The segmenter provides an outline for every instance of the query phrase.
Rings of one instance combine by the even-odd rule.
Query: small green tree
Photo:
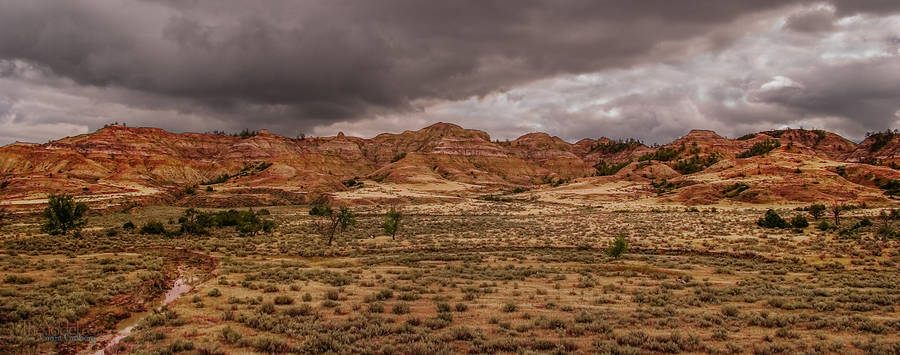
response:
[[[817,228],[822,231],[828,231],[835,228],[834,226],[830,224],[827,220],[822,220],[817,224]]]
[[[339,228],[341,235],[352,226],[356,224],[355,216],[354,212],[347,207],[341,206],[338,214]]]
[[[257,235],[261,231],[263,230],[263,220],[258,217],[258,216],[251,212],[246,218],[241,220],[239,224],[234,227],[241,235],[247,236],[245,235],[253,236]]]
[[[208,232],[201,223],[198,223],[198,216],[202,216],[203,213],[193,208],[188,208],[184,213],[184,215],[179,218],[179,222],[181,225],[181,233],[196,235],[207,235]]]
[[[625,235],[621,234],[609,243],[609,244],[606,250],[606,254],[614,258],[618,258],[625,253],[628,249],[628,241]]]
[[[900,236],[900,233],[896,232],[891,224],[891,214],[884,210],[882,210],[879,215],[879,220],[882,222],[876,234],[884,238],[894,238]]]
[[[319,229],[322,234],[328,238],[328,245],[332,244],[335,232],[340,231],[341,234],[355,224],[355,214],[348,207],[342,207],[337,211],[332,207],[330,203],[324,200],[321,200],[314,203],[309,212],[310,215],[322,218],[324,222],[319,223]]]
[[[331,205],[321,200],[320,202],[314,203],[309,212],[309,215],[320,217],[326,221],[324,222],[317,222],[317,228],[323,236],[328,237],[328,243],[330,246],[337,224],[335,214]]]
[[[777,212],[772,209],[766,210],[765,216],[757,221],[757,223],[760,227],[767,228],[789,228],[790,224],[780,216]]]
[[[793,228],[805,228],[809,226],[808,220],[802,215],[797,215],[792,218],[790,223]]]
[[[75,202],[72,196],[51,194],[48,199],[48,205],[43,212],[45,222],[42,226],[42,231],[52,235],[66,235],[70,231],[77,230],[85,225],[84,216],[88,209],[87,205],[83,203]]]
[[[392,207],[386,214],[382,224],[382,227],[385,233],[391,235],[393,241],[395,238],[395,236],[398,232],[401,226],[402,213]]]
[[[824,216],[826,210],[826,206],[822,204],[813,204],[808,207],[808,211],[812,217],[816,220],[818,220],[823,216]]]

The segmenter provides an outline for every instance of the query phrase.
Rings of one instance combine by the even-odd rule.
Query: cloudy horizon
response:
[[[432,2],[389,0],[367,1],[270,1],[259,5],[233,0],[179,2],[164,0],[0,0],[0,146],[17,141],[41,142],[93,131],[111,122],[157,127],[176,132],[236,131],[265,129],[284,136],[345,134],[364,137],[419,129],[440,121],[488,132],[495,139],[512,139],[530,132],[542,131],[573,142],[583,138],[638,138],[648,143],[666,143],[694,129],[709,129],[728,137],[784,127],[828,130],[858,142],[866,132],[900,128],[900,1],[784,1],[472,1]]]

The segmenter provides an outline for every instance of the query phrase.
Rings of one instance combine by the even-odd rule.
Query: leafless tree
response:
[[[839,225],[841,212],[845,210],[847,206],[843,203],[838,204],[838,202],[834,201],[831,206],[831,211],[834,219],[835,225],[837,228]]]

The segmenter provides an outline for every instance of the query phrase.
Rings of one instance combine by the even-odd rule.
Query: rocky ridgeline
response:
[[[878,187],[881,182],[897,178],[895,169],[876,167],[899,163],[900,135],[888,133],[870,136],[859,145],[832,133],[818,130],[784,130],[761,132],[734,139],[725,138],[710,130],[695,130],[665,146],[649,147],[637,141],[614,141],[607,138],[585,139],[573,144],[544,133],[530,133],[511,141],[492,141],[488,133],[440,122],[419,130],[393,134],[385,133],[370,139],[348,137],[341,133],[334,137],[288,138],[262,131],[242,137],[218,134],[172,133],[160,129],[110,126],[89,134],[65,138],[45,144],[16,143],[0,148],[0,196],[7,200],[37,198],[49,192],[63,192],[87,195],[118,193],[137,194],[149,191],[172,195],[189,186],[206,184],[232,188],[277,188],[299,193],[331,192],[353,188],[346,180],[368,178],[386,182],[407,183],[454,181],[495,189],[529,188],[600,175],[603,182],[619,180],[652,182],[677,179],[708,185],[709,179],[735,180],[752,175],[754,164],[757,172],[762,173],[762,165],[786,165],[783,169],[766,169],[777,176],[785,169],[796,174],[802,164],[816,160],[831,166],[849,163],[867,163],[845,176],[845,183]],[[806,169],[814,181],[818,174],[840,174],[833,168]]]

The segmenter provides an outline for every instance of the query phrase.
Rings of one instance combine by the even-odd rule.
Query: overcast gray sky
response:
[[[347,0],[250,2],[241,0],[0,0],[0,145],[18,141],[42,142],[91,131],[115,121],[179,131],[266,129],[288,136],[344,134],[370,137],[382,132],[399,132],[442,121],[488,131],[495,139],[511,139],[528,132],[543,131],[571,141],[602,136],[640,138],[648,142],[666,142],[699,127],[734,137],[748,132],[785,127],[823,128],[858,140],[868,131],[900,127],[900,0],[772,1],[671,1],[523,0],[491,1]]]

